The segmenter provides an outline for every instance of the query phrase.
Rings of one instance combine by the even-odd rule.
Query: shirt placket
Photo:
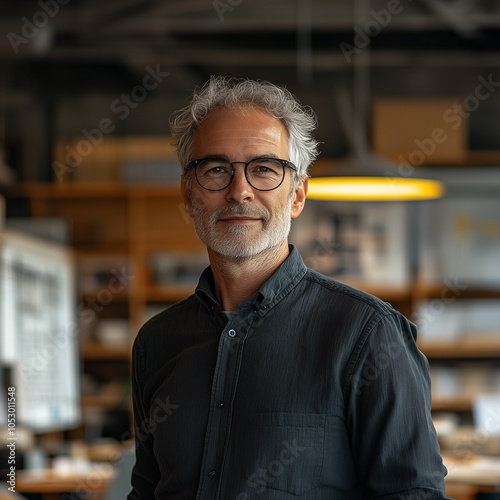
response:
[[[204,450],[198,490],[196,498],[200,500],[214,499],[218,498],[221,483],[225,450],[230,437],[232,409],[235,390],[237,384],[244,340],[248,328],[240,317],[235,317],[228,322],[220,336],[216,365],[213,378],[209,416],[205,438]]]

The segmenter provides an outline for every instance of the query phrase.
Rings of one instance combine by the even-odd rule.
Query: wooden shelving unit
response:
[[[81,344],[81,355],[83,360],[119,360],[126,361],[130,360],[131,349],[130,346],[122,346],[102,345],[104,344],[94,341],[86,341]]]
[[[124,256],[129,262],[129,270],[115,269],[115,286],[111,290],[114,301],[128,302],[131,322],[136,329],[140,326],[143,310],[148,302],[174,302],[190,294],[195,287],[190,285],[158,285],[152,281],[151,271],[148,266],[148,258],[154,252],[191,252],[202,251],[203,247],[196,238],[192,224],[184,212],[178,185],[151,186],[147,185],[129,186],[112,183],[106,184],[94,183],[48,183],[44,184],[20,184],[9,190],[6,194],[10,200],[24,200],[28,206],[29,215],[33,217],[61,217],[67,221],[71,234],[71,244],[80,260],[90,257],[112,259],[115,255],[118,263]],[[83,290],[82,298],[98,294],[102,286]]]
[[[71,235],[71,244],[80,263],[99,258],[111,263],[112,272],[99,283],[90,286],[82,282],[81,306],[90,308],[89,301],[96,303],[100,293],[105,299],[98,304],[100,311],[95,308],[96,317],[118,317],[128,319],[130,326],[130,337],[125,345],[106,344],[91,337],[84,340],[80,346],[85,371],[120,364],[122,373],[128,370],[132,342],[135,334],[148,316],[148,308],[153,307],[158,310],[191,294],[195,287],[194,283],[157,283],[151,265],[151,256],[161,251],[184,254],[203,252],[204,248],[196,237],[192,223],[184,212],[179,189],[177,185],[124,185],[117,183],[61,183],[29,184],[18,184],[5,193],[9,202],[24,203],[31,217],[61,217],[67,220]],[[419,342],[419,346],[432,365],[440,363],[474,362],[496,364],[500,358],[500,336],[496,338],[467,338],[451,342]],[[410,318],[422,300],[439,300],[449,298],[449,292],[441,285],[429,285],[417,282],[407,288],[367,287],[362,283],[349,283],[389,302]],[[446,398],[433,398],[433,409],[438,412],[471,413],[472,397],[467,394]],[[459,290],[454,299],[500,298],[500,289],[485,289],[469,286]],[[106,395],[85,395],[83,402],[85,408],[106,408],[117,402]],[[114,276],[115,288],[109,286],[109,280]]]
[[[449,301],[452,294],[455,299],[469,299],[478,298],[482,299],[487,298],[500,298],[500,282],[498,287],[492,288],[479,287],[475,285],[471,285],[464,283],[455,283],[451,280],[449,283],[430,285],[417,282],[412,288],[412,300],[416,302],[422,300],[443,299]]]
[[[471,371],[480,370],[488,370],[492,374],[494,369],[500,372],[500,334],[494,335],[492,331],[486,335],[482,332],[464,331],[460,336],[451,340],[418,340],[419,349],[428,357],[431,368],[443,368],[454,372],[458,382],[452,390],[453,394],[442,396],[438,390],[433,396],[432,406],[434,412],[456,413],[462,416],[462,420],[472,426],[472,413],[475,396],[481,393],[495,392],[495,388],[488,385],[492,383],[492,376],[476,375],[470,380]],[[441,307],[451,303],[455,305],[465,304],[471,300],[498,299],[500,308],[500,287],[481,287],[451,280],[443,284],[428,285],[417,281],[412,292],[412,308],[415,312],[422,301],[435,301]],[[438,379],[433,378],[433,388],[439,387]],[[500,330],[500,324],[496,330]]]
[[[80,295],[77,309],[82,323],[88,322],[82,330],[81,355],[84,375],[93,377],[104,387],[118,379],[127,388],[132,341],[147,316],[149,307],[162,308],[187,296],[194,290],[194,284],[164,284],[156,282],[150,261],[151,255],[158,252],[190,253],[204,251],[188,218],[184,213],[178,186],[164,185],[123,185],[116,183],[21,183],[4,192],[10,203],[22,204],[26,215],[36,218],[62,218],[66,220],[70,236],[70,245],[74,250],[79,270]],[[130,326],[129,339],[123,343],[104,342],[86,330],[95,330],[96,322],[112,319],[126,320]],[[84,410],[108,410],[120,403],[120,397],[113,397],[105,393],[83,394],[82,405]],[[85,275],[95,262],[109,267],[100,271],[97,281],[93,282]]]
[[[500,338],[468,338],[455,341],[443,342],[444,341],[436,342],[419,343],[419,347],[427,357],[433,359],[437,358],[442,359],[464,359],[468,358],[477,359],[500,359]]]

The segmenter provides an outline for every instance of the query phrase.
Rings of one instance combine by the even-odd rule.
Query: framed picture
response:
[[[357,285],[381,288],[403,288],[409,286],[410,274],[410,265],[408,223],[408,207],[403,203],[370,203],[328,202],[308,200],[302,214],[292,222],[291,242],[296,245],[302,255],[307,266],[324,274]]]
[[[462,286],[477,288],[491,288],[500,289],[500,198],[496,196],[454,196],[420,206],[419,271],[418,275],[420,283],[430,285],[441,284],[446,278]]]

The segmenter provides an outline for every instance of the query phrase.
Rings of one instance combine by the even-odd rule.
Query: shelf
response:
[[[469,150],[467,155],[467,159],[463,166],[470,167],[485,166],[489,166],[496,167],[500,166],[500,151],[496,150]]]
[[[470,358],[500,358],[500,335],[499,338],[487,338],[477,339],[479,338],[462,339],[455,341],[431,342],[419,342],[419,349],[429,358],[457,359]]]
[[[129,299],[129,293],[125,288],[124,291],[116,292],[109,289],[109,284],[103,283],[102,286],[96,286],[95,288],[89,289],[81,290],[80,295],[82,302],[95,302],[97,296],[97,301],[101,303],[99,307],[108,306],[111,302],[120,303],[128,303]],[[103,294],[103,292],[107,292],[105,302],[99,300],[99,296]],[[108,299],[109,296],[112,299]]]
[[[166,286],[152,285],[147,288],[145,295],[148,302],[165,302],[170,303],[177,302],[193,294],[196,284],[186,285],[172,285]]]
[[[449,282],[445,281],[443,283],[433,284],[417,283],[413,290],[413,295],[415,300],[436,299],[443,299],[449,302],[454,299],[495,298],[500,298],[500,287],[489,287],[459,282],[454,282],[451,278]]]
[[[5,189],[6,194],[11,198],[18,197],[28,197],[33,199],[48,198],[59,198],[63,199],[80,198],[112,198],[135,197],[180,197],[180,189],[178,185],[174,184],[153,185],[147,184],[125,184],[109,182],[107,183],[100,182],[90,183],[50,183],[19,183]]]
[[[82,358],[85,360],[121,360],[125,361],[130,359],[131,353],[131,346],[117,346],[107,345],[96,342],[87,342],[82,344],[81,348]]]
[[[103,247],[103,246],[87,248],[85,247],[78,247],[73,250],[75,255],[78,260],[84,260],[90,258],[94,259],[97,258],[102,258],[104,254],[106,259],[113,257],[120,259],[128,259],[129,254],[126,248],[121,247],[117,248]]]
[[[455,157],[445,158],[447,157],[442,157],[438,160],[430,158],[421,165],[414,167],[419,168],[453,168],[490,167],[494,168],[500,166],[500,150],[470,150],[464,151],[461,158]],[[399,152],[391,152],[379,153],[380,155],[385,157],[394,161],[400,161],[399,159],[401,155],[406,156],[411,152],[409,150],[407,154]]]
[[[85,410],[94,409],[105,410],[109,410],[115,408],[124,402],[124,397],[117,395],[99,395],[87,396],[83,395],[81,400],[82,402],[82,408]]]
[[[434,397],[433,395],[432,402],[432,411],[451,412],[470,412],[472,408],[472,401],[471,397],[464,396],[462,397],[446,398]]]

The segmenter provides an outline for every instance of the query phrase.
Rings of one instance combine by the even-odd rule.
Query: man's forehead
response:
[[[229,141],[232,139],[237,139],[243,141],[251,141],[268,142],[271,144],[280,144],[288,139],[288,134],[283,124],[278,120],[259,108],[245,106],[247,107],[229,108],[220,108],[209,113],[200,124],[195,135],[195,142],[216,141]]]

